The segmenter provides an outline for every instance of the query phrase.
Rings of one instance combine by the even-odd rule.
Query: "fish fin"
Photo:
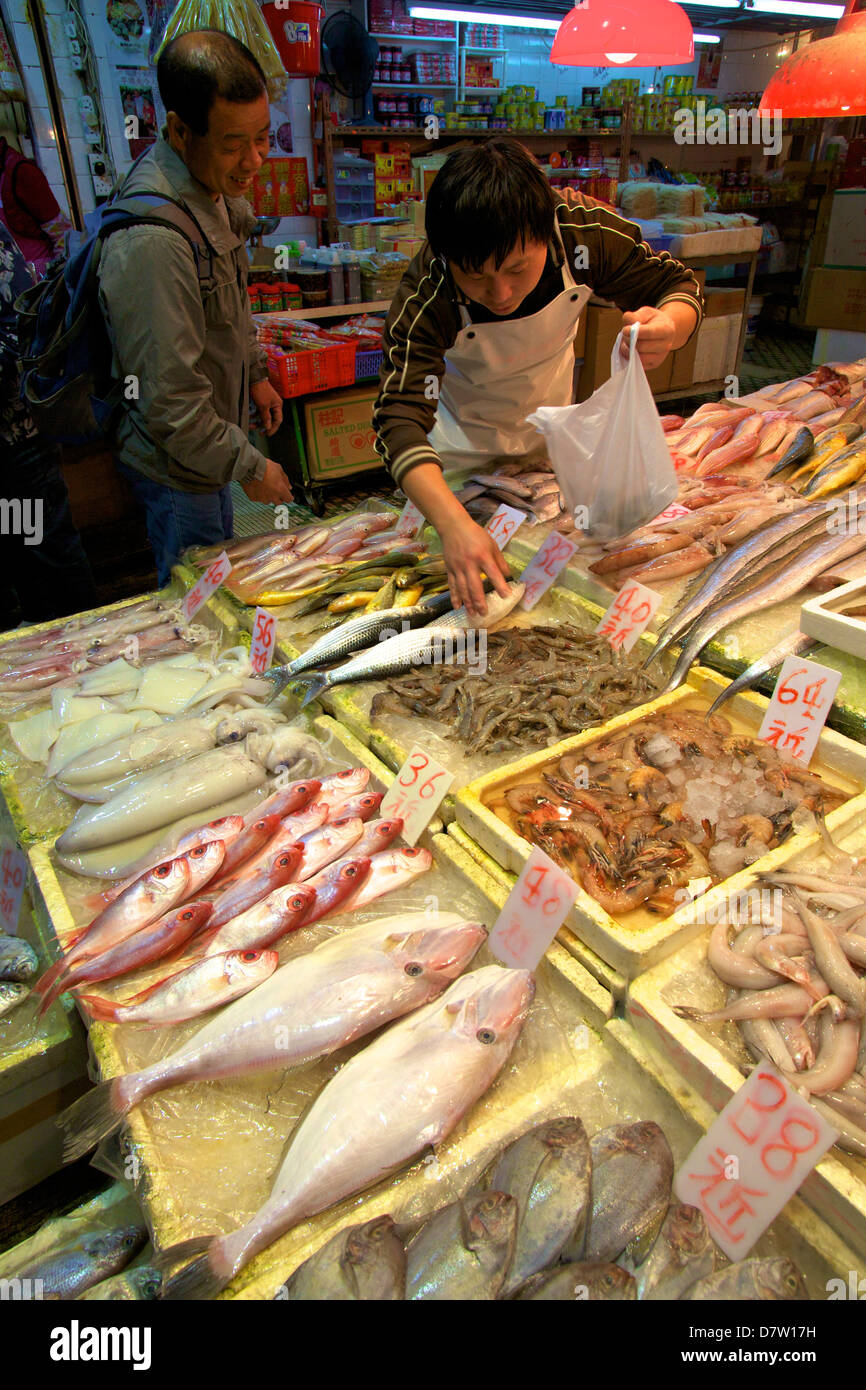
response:
[[[34,992],[39,996],[44,996],[51,990],[55,983],[67,968],[66,958],[62,957],[48,968],[33,985]]]
[[[674,1005],[673,1010],[677,1017],[690,1021],[701,1021],[703,1017],[703,1011],[690,1006],[678,1006]]]
[[[80,1002],[86,1005],[94,1020],[99,1021],[117,1022],[117,1016],[120,1005],[112,1001],[97,996],[84,994],[79,997]]]
[[[57,1123],[65,1132],[63,1151],[63,1160],[67,1163],[82,1157],[119,1127],[131,1105],[124,1093],[128,1089],[121,1084],[129,1078],[119,1077],[99,1084],[92,1090],[71,1105],[57,1117]]]
[[[217,1237],[195,1237],[169,1247],[157,1255],[153,1262],[157,1269],[164,1270],[177,1263],[186,1260],[191,1261],[164,1282],[161,1297],[170,1301],[198,1301],[211,1299],[230,1282],[231,1274],[216,1267]]]
[[[301,702],[301,709],[303,709],[329,687],[328,676],[320,673],[312,673],[297,678],[296,684],[307,683],[307,687]]]

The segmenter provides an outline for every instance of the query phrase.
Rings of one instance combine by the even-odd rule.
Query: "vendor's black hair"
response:
[[[236,38],[220,30],[200,29],[188,31],[176,37],[162,51],[157,64],[157,78],[160,95],[167,112],[173,111],[199,136],[207,134],[209,113],[217,97],[236,103],[252,103],[268,92],[262,68],[251,51]]]
[[[529,152],[515,139],[499,135],[479,145],[461,148],[449,155],[433,181],[427,197],[426,234],[432,251],[466,270],[478,271],[491,256],[498,268],[519,243],[533,241],[548,244],[554,230],[554,204],[549,183]]]

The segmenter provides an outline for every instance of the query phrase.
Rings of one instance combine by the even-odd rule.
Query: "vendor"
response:
[[[471,518],[450,489],[474,471],[493,471],[501,462],[545,453],[538,433],[525,417],[540,407],[571,405],[575,338],[580,314],[593,292],[624,311],[623,325],[640,324],[637,351],[647,371],[689,340],[702,318],[702,300],[697,277],[666,253],[652,254],[636,226],[593,200],[572,193],[568,202],[551,187],[530,153],[516,141],[504,136],[450,154],[427,195],[426,244],[409,265],[387,316],[379,394],[373,414],[378,449],[396,482],[435,527],[441,537],[453,603],[480,615],[486,611],[481,572],[504,594],[507,563],[489,534]]]

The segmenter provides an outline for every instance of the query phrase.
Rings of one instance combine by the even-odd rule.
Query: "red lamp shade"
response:
[[[760,112],[780,112],[782,117],[832,117],[866,115],[866,11],[863,0],[849,0],[848,6],[832,37],[815,41],[796,51],[781,64],[767,86],[759,107]]]
[[[690,63],[695,56],[692,25],[685,11],[673,0],[579,0],[562,22],[554,39],[549,61],[555,64],[589,66],[650,67]]]

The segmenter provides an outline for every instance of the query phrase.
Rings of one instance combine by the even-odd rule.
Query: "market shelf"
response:
[[[371,37],[377,40],[383,39],[389,42],[402,41],[426,44],[456,44],[457,40],[456,36],[450,37],[407,34],[382,33],[369,31]]]
[[[377,300],[348,305],[331,305],[316,309],[296,309],[273,311],[274,314],[284,318],[288,315],[293,318],[309,320],[343,316],[348,317],[358,314],[381,312],[386,311],[390,306],[391,300]],[[269,317],[267,313],[256,317]]]
[[[454,87],[455,83],[447,83],[435,82],[421,83],[401,82],[374,82],[371,90],[387,91],[391,90],[400,91],[449,90]]]

